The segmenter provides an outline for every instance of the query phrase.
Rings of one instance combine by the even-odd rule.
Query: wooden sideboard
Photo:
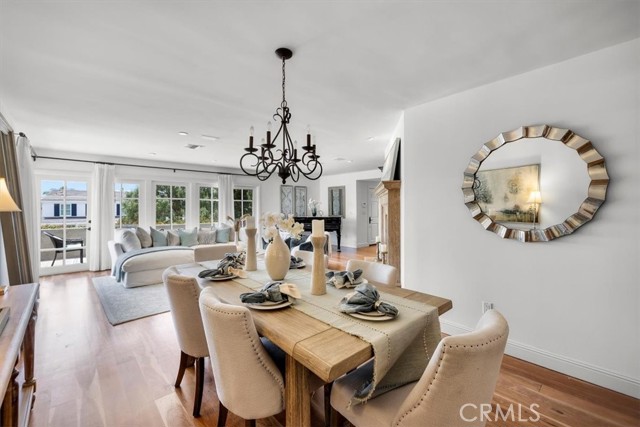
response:
[[[0,335],[0,396],[3,396],[2,405],[0,411],[0,424],[4,427],[27,426],[29,418],[29,413],[35,398],[36,381],[34,377],[34,360],[35,326],[37,316],[39,283],[10,286],[8,292],[0,298],[0,307],[9,307],[9,321]]]
[[[304,227],[305,231],[312,231],[312,220],[324,220],[324,230],[328,232],[335,231],[337,236],[337,251],[341,252],[341,216],[332,216],[326,217],[313,216],[309,217],[294,217],[294,221],[301,223]]]

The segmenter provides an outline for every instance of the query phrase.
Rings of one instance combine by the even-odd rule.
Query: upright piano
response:
[[[294,217],[294,220],[304,225],[304,231],[312,231],[312,220],[324,220],[324,230],[328,232],[335,231],[337,235],[337,251],[340,252],[341,250],[340,244],[341,242],[341,221],[342,217],[338,216],[321,217],[319,216],[307,216],[303,217]]]

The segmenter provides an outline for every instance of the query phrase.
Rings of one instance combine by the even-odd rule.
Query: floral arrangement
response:
[[[286,218],[284,214],[278,213],[274,213],[266,212],[261,219],[261,223],[265,230],[264,233],[264,237],[269,240],[274,238],[280,231],[285,231],[289,233],[293,239],[299,239],[305,227],[300,223],[294,221],[293,215],[289,214]]]
[[[308,206],[313,216],[315,216],[320,206],[321,202],[313,199],[309,199]]]

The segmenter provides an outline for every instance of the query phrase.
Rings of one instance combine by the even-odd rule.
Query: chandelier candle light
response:
[[[326,239],[324,232],[324,220],[312,220],[312,233],[310,238],[313,248],[312,282],[311,287],[311,295],[322,295],[326,294],[326,282],[324,260],[324,246]]]
[[[287,126],[290,122],[291,114],[285,96],[285,61],[291,58],[293,53],[290,49],[280,48],[275,51],[277,56],[282,59],[282,103],[272,118],[280,122],[280,126],[272,140],[271,133],[271,121],[267,125],[266,142],[263,137],[259,148],[254,147],[253,137],[254,127],[250,128],[249,144],[240,160],[240,167],[246,175],[255,176],[262,181],[268,180],[275,171],[282,180],[282,184],[286,183],[287,178],[291,178],[296,183],[301,175],[310,180],[317,180],[322,174],[323,168],[319,160],[320,156],[316,154],[316,144],[311,144],[310,129],[307,125],[306,144],[301,148],[304,152],[300,158],[298,154],[297,141],[292,142]],[[279,136],[282,141],[281,148],[276,148]]]

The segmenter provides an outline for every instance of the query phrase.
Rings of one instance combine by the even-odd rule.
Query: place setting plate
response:
[[[209,276],[204,278],[205,280],[214,281],[225,281],[233,279],[238,277],[237,275],[233,274],[227,274],[229,275]]]
[[[393,320],[399,316],[393,316],[376,311],[371,311],[373,312],[368,312],[346,313],[350,316],[358,319],[370,321],[386,321]]]
[[[289,301],[276,302],[270,301],[266,301],[262,303],[245,303],[244,305],[252,309],[259,310],[276,310],[291,306],[293,302]]]

